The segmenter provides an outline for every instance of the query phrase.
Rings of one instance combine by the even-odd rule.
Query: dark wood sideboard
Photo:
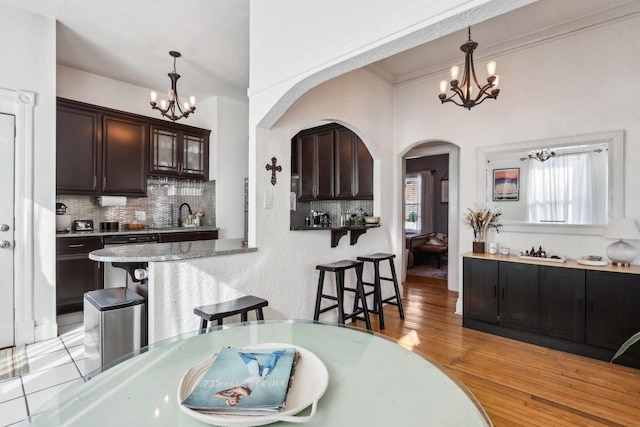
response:
[[[506,256],[483,254],[465,254],[463,260],[463,326],[485,332],[597,359],[609,361],[623,342],[640,330],[640,267],[634,265],[629,268],[612,266],[600,267],[584,266],[568,259],[566,263],[537,262],[522,260],[515,256]],[[636,344],[614,362],[640,369],[640,345]]]

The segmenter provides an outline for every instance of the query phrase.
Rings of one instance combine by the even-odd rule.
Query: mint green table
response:
[[[379,335],[350,327],[296,321],[267,321],[236,324],[212,329],[206,334],[187,334],[155,344],[102,372],[88,375],[88,380],[68,389],[46,405],[44,411],[23,422],[30,426],[180,426],[206,426],[181,410],[176,397],[179,383],[185,372],[225,346],[241,347],[264,343],[289,343],[309,350],[321,359],[330,374],[328,388],[318,403],[317,413],[305,426],[492,426],[491,422],[482,407],[464,385],[427,359]],[[293,425],[283,421],[272,426]],[[303,416],[311,411],[307,409],[298,414]]]

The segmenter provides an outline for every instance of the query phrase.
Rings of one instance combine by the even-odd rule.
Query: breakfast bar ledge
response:
[[[235,298],[244,295],[239,290],[218,281],[215,277],[187,275],[181,267],[185,261],[208,258],[221,257],[219,261],[224,262],[224,257],[256,252],[258,248],[247,246],[242,239],[221,239],[196,241],[131,245],[121,245],[93,251],[88,255],[90,259],[97,262],[128,263],[148,263],[148,289],[147,302],[148,324],[148,340],[150,344],[170,337],[197,329],[198,320],[193,314],[193,307],[205,304],[211,304]]]

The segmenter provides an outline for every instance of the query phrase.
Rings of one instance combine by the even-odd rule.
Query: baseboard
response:
[[[84,320],[83,311],[77,312],[69,313],[57,316],[57,326],[64,326],[78,323],[82,323]]]
[[[35,327],[34,334],[35,342],[45,341],[54,338],[58,337],[57,330],[58,328],[57,323],[47,323],[49,324],[38,325]]]
[[[27,320],[29,321],[16,322],[15,327],[15,345],[19,345],[28,344],[34,343],[35,339],[35,335],[34,331],[35,327],[35,322],[32,320]]]

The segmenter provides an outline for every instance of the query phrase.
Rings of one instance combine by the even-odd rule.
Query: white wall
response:
[[[219,238],[242,237],[244,232],[244,195],[243,191],[244,179],[247,175],[248,104],[218,97],[199,102],[195,113],[179,123],[213,130],[210,141],[210,179],[216,180],[216,226],[220,228]],[[157,111],[151,109],[149,102],[150,89],[137,86],[74,69],[58,65],[57,95],[61,97],[128,112],[155,118],[161,118]]]
[[[461,147],[460,207],[461,211],[483,201],[476,199],[476,148],[487,146],[621,129],[625,131],[625,216],[640,221],[640,201],[635,184],[640,178],[635,162],[640,156],[640,118],[635,107],[640,91],[640,86],[632,84],[640,67],[640,52],[628,48],[628,41],[640,37],[640,18],[635,18],[592,28],[540,45],[536,45],[496,58],[501,78],[501,92],[498,100],[489,100],[469,111],[450,104],[441,105],[438,99],[438,83],[442,76],[427,78],[398,87],[396,91],[396,144],[399,152],[425,139],[436,139],[449,141]],[[511,247],[512,253],[539,244],[551,254],[565,254],[572,258],[590,254],[603,254],[610,240],[592,236],[548,235],[510,232],[493,235],[490,239]],[[471,250],[472,233],[470,229],[461,226],[460,248],[463,253]],[[631,242],[638,247],[640,242]]]
[[[4,41],[0,48],[1,57],[5,58],[0,76],[0,86],[6,89],[33,92],[36,96],[34,115],[33,199],[27,202],[33,205],[34,213],[33,230],[34,242],[16,242],[33,250],[33,283],[26,282],[24,277],[16,277],[16,287],[33,289],[33,301],[26,301],[28,307],[24,307],[35,319],[35,327],[30,336],[24,337],[24,342],[30,342],[34,337],[38,340],[52,337],[56,335],[55,298],[55,207],[55,162],[50,161],[55,158],[55,52],[55,21],[0,2],[0,38]]]
[[[244,180],[248,175],[248,102],[240,102],[220,97],[216,99],[218,103],[217,135],[216,150],[211,163],[215,165],[217,224],[220,229],[219,238],[240,238],[244,236]]]

